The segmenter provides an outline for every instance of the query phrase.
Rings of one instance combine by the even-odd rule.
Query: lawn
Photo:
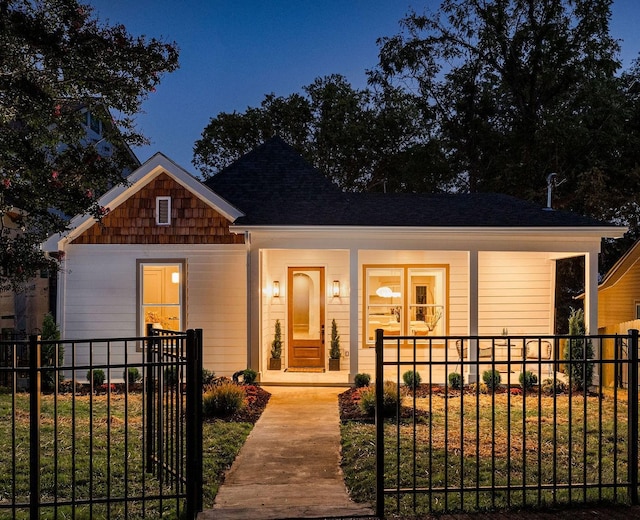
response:
[[[164,483],[144,471],[143,448],[142,394],[122,394],[114,393],[109,396],[76,396],[74,400],[69,394],[60,394],[56,404],[52,395],[42,397],[41,412],[41,466],[40,473],[43,501],[55,501],[93,499],[110,496],[145,497],[146,518],[176,517],[175,501],[162,501],[151,498],[162,489],[170,490],[172,485]],[[29,399],[27,394],[16,394],[14,415],[11,394],[2,394],[0,400],[0,507],[9,503],[13,495],[18,502],[29,503]],[[253,426],[252,422],[207,420],[203,427],[204,508],[211,508],[225,470],[229,467]],[[109,506],[112,518],[141,518],[141,501],[132,501],[128,503],[102,504],[93,505],[93,518],[106,517]],[[90,518],[89,505],[75,507],[76,518]],[[59,506],[58,518],[70,517],[71,506]],[[53,518],[53,508],[44,508],[42,518]],[[0,518],[11,518],[10,510],[0,510]],[[20,510],[17,518],[28,518],[28,510]],[[14,482],[11,469],[15,459],[16,477]]]
[[[524,395],[516,391],[491,394],[451,391],[447,394],[435,389],[420,392],[419,397],[404,396],[404,412],[398,426],[391,419],[385,423],[385,488],[425,488],[433,492],[418,495],[415,504],[409,494],[387,497],[386,509],[407,514],[415,512],[420,514],[450,511],[478,511],[530,506],[543,507],[549,504],[603,500],[626,502],[626,490],[614,486],[601,489],[590,486],[595,483],[620,484],[627,480],[627,391],[605,391],[601,395],[565,394],[547,396],[534,391]],[[356,419],[342,423],[343,469],[347,485],[354,500],[373,503],[375,499],[375,433],[373,423]],[[562,485],[570,482],[576,486],[570,491]]]

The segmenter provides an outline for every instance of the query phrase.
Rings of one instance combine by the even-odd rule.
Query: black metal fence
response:
[[[419,514],[525,508],[593,502],[638,503],[638,331],[623,336],[523,337],[387,337],[378,329],[376,337],[376,381],[386,383],[376,385],[377,515],[382,518],[385,513]]]
[[[0,346],[0,518],[66,518],[194,518],[202,508],[202,414],[202,330],[176,331],[154,331],[146,337],[80,340],[42,341],[33,335],[28,342],[4,341]]]

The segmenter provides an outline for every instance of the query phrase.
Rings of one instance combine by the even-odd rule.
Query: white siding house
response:
[[[584,256],[587,318],[594,331],[597,317],[597,260],[602,237],[620,237],[626,229],[571,214],[546,210],[511,197],[486,194],[460,195],[380,194],[343,193],[280,139],[275,137],[202,184],[159,153],[132,175],[131,185],[106,194],[102,203],[111,209],[101,224],[79,216],[68,236],[51,238],[46,245],[49,251],[64,251],[66,257],[60,277],[59,320],[65,337],[143,334],[143,325],[156,319],[175,326],[204,329],[205,366],[223,376],[251,366],[265,383],[349,384],[357,372],[374,373],[373,333],[379,327],[392,336],[418,335],[444,348],[446,337],[511,334],[519,336],[553,334],[556,260]],[[281,370],[268,370],[276,320],[281,323],[283,344]],[[329,371],[330,332],[334,319],[340,334],[340,370]],[[153,217],[158,200],[171,197],[170,222],[160,225]],[[157,279],[161,289],[146,292]],[[441,348],[440,357],[455,355]]]

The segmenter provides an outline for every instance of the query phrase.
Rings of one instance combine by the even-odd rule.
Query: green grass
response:
[[[173,492],[172,484],[164,483],[144,471],[142,401],[140,394],[125,395],[113,394],[109,396],[76,396],[75,402],[70,395],[58,395],[57,408],[52,396],[43,396],[41,407],[41,464],[40,473],[43,501],[82,500],[92,498],[150,496],[164,491]],[[15,497],[18,502],[29,503],[29,400],[26,394],[15,395],[15,414],[11,395],[0,395],[0,505],[10,502],[15,484]],[[203,459],[204,481],[204,508],[211,507],[225,470],[229,467],[252,428],[250,423],[207,421],[203,425],[204,450]],[[141,518],[141,502],[130,502],[125,509],[125,504],[92,505],[93,518],[105,517],[109,506],[112,518]],[[145,504],[147,518],[173,518],[177,517],[176,502],[150,499]],[[75,507],[76,518],[89,518],[90,505]],[[70,518],[71,506],[58,506],[58,518]],[[41,518],[54,518],[54,508],[44,508]],[[10,511],[0,509],[0,518],[11,518]],[[28,518],[28,510],[19,511],[17,518]],[[11,468],[15,459],[16,479],[13,483]],[[15,435],[16,443],[11,445]]]
[[[528,486],[574,483],[621,483],[627,479],[627,393],[619,390],[616,398],[609,392],[603,398],[561,395],[555,399],[531,393],[527,396],[503,394],[454,396],[432,395],[430,413],[420,415],[414,429],[413,420],[402,420],[399,431],[391,421],[385,424],[385,487],[394,488],[398,485],[397,444],[398,434],[400,439],[400,487],[412,488],[414,469],[416,476],[415,486],[432,489],[432,494],[418,495],[415,512],[422,514],[452,511],[479,511],[532,506],[541,507],[554,502],[569,503],[569,491],[561,489],[539,491],[523,489]],[[371,503],[375,502],[375,429],[373,425],[354,422],[341,425],[343,468],[347,485],[354,500]],[[600,500],[626,502],[625,490],[577,488],[571,491],[571,501],[576,502]],[[386,498],[386,511],[395,512],[398,506],[401,514],[413,514],[413,498],[408,494]],[[459,491],[465,487],[506,487],[500,491]],[[429,410],[429,398],[416,399],[416,408]],[[404,403],[413,406],[412,398],[406,398]],[[619,423],[615,430],[614,416]]]

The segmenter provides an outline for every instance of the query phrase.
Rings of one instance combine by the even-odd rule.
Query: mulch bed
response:
[[[246,422],[254,424],[259,418],[263,412],[271,396],[271,394],[260,387],[255,385],[245,385],[244,388],[247,398],[247,405],[241,410],[232,415],[226,417],[215,419],[227,422]]]
[[[375,418],[365,414],[361,409],[359,405],[361,394],[367,387],[362,388],[351,388],[338,395],[340,418],[342,422],[353,421],[373,423]],[[400,415],[402,419],[413,418],[413,409],[408,406],[401,406]],[[416,410],[416,417],[420,419],[428,417],[428,412],[421,410]],[[419,385],[427,387],[427,390],[423,392],[428,395],[428,385]],[[415,389],[420,393],[421,389]]]

